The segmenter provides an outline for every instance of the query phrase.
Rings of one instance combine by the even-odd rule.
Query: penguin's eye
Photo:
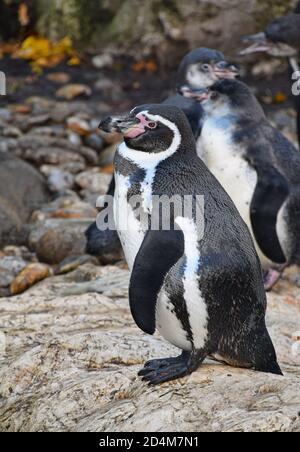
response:
[[[146,125],[151,129],[155,129],[157,127],[157,123],[155,122],[150,122]]]
[[[201,67],[202,70],[206,72],[208,72],[210,68],[210,65],[208,64],[202,64]]]

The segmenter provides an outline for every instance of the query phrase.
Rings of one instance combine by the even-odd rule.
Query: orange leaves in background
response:
[[[152,73],[157,72],[158,68],[157,64],[154,60],[150,60],[148,61],[143,61],[137,62],[132,65],[132,69],[136,72],[143,72],[143,71]]]
[[[66,37],[57,42],[52,42],[45,38],[33,36],[28,36],[19,47],[11,52],[13,58],[21,58],[30,61],[34,72],[40,72],[44,68],[49,68],[57,66],[60,63],[66,58],[68,58],[68,64],[72,65],[76,65],[80,63],[79,58],[74,50],[72,40],[68,37]]]
[[[287,100],[287,96],[285,94],[281,92],[277,92],[274,97],[274,102],[277,103],[282,103],[286,101]]]
[[[0,59],[4,57],[4,55],[11,54],[13,54],[18,48],[18,44],[16,43],[12,43],[8,42],[10,43],[0,43]]]

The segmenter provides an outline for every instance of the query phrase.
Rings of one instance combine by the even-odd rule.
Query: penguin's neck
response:
[[[124,142],[120,145],[118,149],[118,153],[125,159],[131,162],[137,166],[137,167],[146,171],[154,168],[161,162],[172,156],[178,149],[180,142],[175,142],[173,141],[169,148],[163,151],[157,152],[145,152],[136,150],[131,148]]]
[[[188,152],[186,148],[182,147],[182,143],[177,144],[173,142],[171,146],[167,150],[155,153],[148,153],[132,149],[124,142],[119,147],[117,153],[124,159],[131,164],[132,164],[138,177],[136,178],[131,174],[131,178],[138,179],[138,183],[140,184],[140,189],[142,200],[142,206],[145,212],[151,213],[152,207],[153,186],[157,170],[160,164],[168,159],[175,159],[184,160]],[[196,150],[194,145],[194,152],[190,151],[192,155],[196,156]],[[119,172],[118,166],[114,169]]]

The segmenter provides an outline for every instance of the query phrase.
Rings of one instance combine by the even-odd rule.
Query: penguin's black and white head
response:
[[[239,116],[256,118],[258,120],[264,117],[264,113],[262,108],[250,89],[247,85],[240,81],[236,80],[221,80],[208,88],[200,90],[191,90],[184,93],[185,97],[192,98],[200,102],[206,114],[210,116],[224,116],[232,114],[238,114]]]
[[[269,24],[263,32],[257,34],[244,37],[243,40],[251,45],[239,53],[242,55],[248,55],[254,53],[263,52],[275,57],[293,57],[300,51],[300,13],[292,13],[285,16],[280,17]]]
[[[110,117],[101,122],[99,127],[104,131],[110,133],[122,133],[124,137],[124,142],[129,149],[143,153],[140,158],[145,158],[145,154],[155,154],[168,153],[170,156],[179,150],[195,147],[195,143],[191,129],[185,114],[177,107],[159,104],[153,104],[149,105],[144,105],[134,108],[128,116],[118,117]]]
[[[239,75],[239,71],[236,66],[225,60],[224,54],[218,51],[206,48],[198,48],[189,52],[182,60],[177,73],[177,90],[180,91],[186,86],[193,88],[205,88],[212,85],[212,84],[221,79],[234,79]]]

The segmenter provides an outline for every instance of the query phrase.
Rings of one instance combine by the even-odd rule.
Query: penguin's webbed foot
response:
[[[274,269],[270,269],[265,273],[264,278],[264,287],[267,292],[272,290],[272,289],[281,277],[282,271],[278,271]]]
[[[139,371],[138,375],[141,376],[143,381],[147,381],[150,385],[154,385],[186,376],[196,370],[206,356],[199,352],[189,352],[183,351],[180,356],[173,358],[157,359],[151,360],[145,363],[144,368]]]

